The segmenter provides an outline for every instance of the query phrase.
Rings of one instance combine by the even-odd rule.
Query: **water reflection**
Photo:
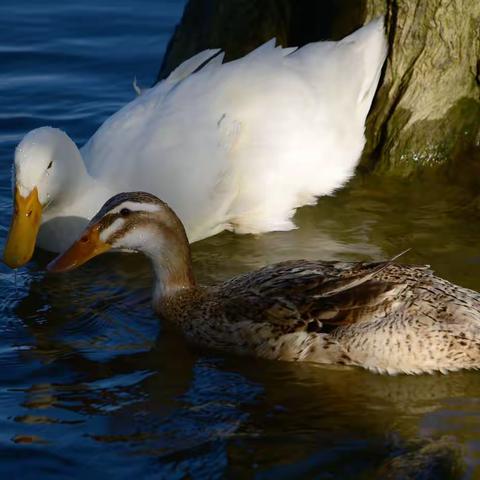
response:
[[[402,377],[393,379],[345,369],[331,369],[306,365],[297,368],[288,364],[245,360],[239,369],[238,358],[223,359],[204,356],[190,365],[191,380],[184,385],[166,386],[164,380],[168,373],[162,363],[156,371],[115,374],[110,373],[108,379],[73,385],[36,385],[23,393],[30,399],[23,405],[33,413],[15,420],[31,427],[26,432],[18,428],[13,441],[26,437],[41,438],[53,448],[62,429],[80,432],[91,449],[91,442],[103,444],[117,452],[124,451],[135,457],[149,458],[165,468],[164,472],[237,472],[249,473],[262,472],[272,479],[279,464],[291,465],[286,471],[292,474],[337,471],[342,458],[349,457],[352,472],[361,467],[373,471],[394,451],[408,450],[408,438],[417,438],[420,432],[414,432],[417,416],[445,408],[444,400],[452,395],[462,396],[471,392],[463,387],[472,383],[470,374],[428,377],[419,394],[417,387],[426,379]],[[403,411],[405,384],[411,391],[406,404],[413,406],[410,411]],[[49,437],[43,438],[35,432],[46,425]]]

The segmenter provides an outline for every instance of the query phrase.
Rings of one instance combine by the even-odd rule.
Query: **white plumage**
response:
[[[74,144],[61,131],[50,129],[30,132],[19,145],[16,156],[17,181],[25,191],[37,185],[40,201],[44,204],[43,222],[55,221],[41,230],[40,245],[56,252],[66,246],[84,225],[62,222],[62,218],[74,217],[88,220],[108,197],[117,192],[137,190],[147,191],[166,199],[185,225],[190,241],[195,241],[226,229],[241,233],[292,229],[292,218],[296,207],[315,202],[316,197],[331,193],[351,177],[364,145],[364,123],[375,92],[386,53],[386,43],[382,19],[377,19],[338,42],[316,42],[297,49],[275,47],[273,39],[241,59],[223,64],[223,55],[216,50],[205,51],[186,61],[165,80],[140,95],[107,120],[80,151],[86,168],[85,174],[64,175],[66,169],[72,167],[72,157],[81,160]],[[43,188],[41,171],[52,158],[57,167],[50,172],[52,184],[56,174],[63,183],[60,187],[76,194],[58,195]],[[49,148],[53,152],[48,156],[49,146],[59,142],[63,148]],[[42,148],[42,155],[36,155],[37,148]]]

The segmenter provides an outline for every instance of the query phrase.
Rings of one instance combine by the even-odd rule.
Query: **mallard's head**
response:
[[[190,253],[184,227],[176,215],[168,205],[153,195],[143,192],[131,192],[118,194],[109,199],[90,222],[79,239],[65,252],[52,261],[48,266],[48,270],[54,272],[65,272],[76,268],[95,256],[112,249],[117,250],[139,251],[152,258],[153,262],[163,265],[174,264],[178,256],[189,262],[190,258]]]

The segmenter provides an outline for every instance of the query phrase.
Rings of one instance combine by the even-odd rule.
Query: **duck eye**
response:
[[[51,160],[47,167],[47,170],[51,168],[53,164],[53,160],[52,162]]]
[[[121,208],[120,214],[121,216],[126,217],[129,215],[130,215],[131,211],[127,208],[123,208],[122,210]]]

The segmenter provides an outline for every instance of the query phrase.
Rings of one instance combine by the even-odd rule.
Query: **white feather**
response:
[[[315,202],[317,196],[329,194],[344,184],[352,175],[364,145],[364,124],[378,81],[386,53],[383,21],[379,18],[339,42],[316,42],[296,50],[275,48],[273,40],[239,60],[223,64],[217,49],[202,52],[181,65],[164,81],[143,93],[107,120],[80,151],[92,181],[82,183],[81,193],[75,201],[63,206],[57,204],[57,215],[69,216],[72,212],[89,218],[110,195],[122,191],[144,190],[154,194],[170,204],[185,225],[191,242],[227,229],[243,233],[295,228],[291,219],[297,207]],[[47,238],[42,245],[55,251],[59,247]]]
[[[134,90],[138,96],[142,95],[143,92],[147,90],[146,89],[141,87],[138,85],[136,76],[135,75],[132,85]]]

